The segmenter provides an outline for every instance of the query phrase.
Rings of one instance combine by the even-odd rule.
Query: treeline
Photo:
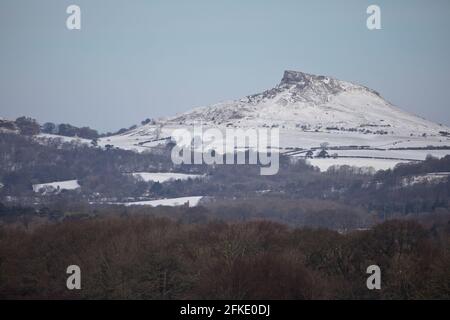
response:
[[[442,158],[436,158],[429,155],[425,161],[418,162],[412,163],[403,163],[399,164],[393,169],[382,171],[378,171],[374,178],[374,180],[382,181],[387,184],[392,185],[398,184],[400,179],[407,176],[430,173],[441,172],[450,172],[450,156],[448,155]]]
[[[103,218],[72,221],[43,226],[31,231],[6,227],[0,228],[0,298],[7,299],[269,299],[450,299],[450,225],[448,220],[426,227],[412,221],[391,221],[377,226],[370,230],[345,234],[324,230],[292,229],[280,224],[265,221],[242,223],[211,222],[204,224],[185,224],[166,219],[138,215],[125,217],[111,216]],[[76,264],[81,268],[82,291],[70,291],[66,289],[66,267]],[[376,264],[382,269],[381,290],[369,291],[366,286],[366,267]]]
[[[440,159],[429,157],[423,162],[404,164],[399,164],[393,170],[380,171],[366,184],[365,188],[358,190],[354,190],[350,193],[346,194],[344,199],[347,203],[362,204],[370,211],[377,211],[380,217],[388,218],[397,216],[418,215],[428,212],[434,212],[442,208],[448,209],[450,197],[450,180],[446,178],[436,181],[425,181],[421,183],[406,185],[404,182],[416,176],[428,173],[450,172],[450,155]]]
[[[40,133],[40,126],[35,119],[34,119],[27,117],[20,117],[13,121],[12,121],[0,119],[0,129],[2,129],[10,131],[17,131],[21,134],[29,136],[35,135]]]
[[[41,126],[35,119],[28,117],[23,116],[18,118],[14,121],[2,120],[0,122],[0,128],[16,131],[23,135],[28,136],[38,135],[40,133],[55,134],[63,136],[71,137],[75,137],[75,136],[86,139],[96,139],[101,136],[97,131],[88,127],[78,127],[68,124],[57,124],[50,122],[46,122]]]
[[[21,135],[32,136],[41,133],[52,134],[70,137],[77,137],[92,140],[113,135],[121,134],[127,131],[137,128],[137,125],[133,125],[128,128],[122,128],[114,132],[100,133],[98,131],[87,126],[79,127],[66,123],[57,124],[52,122],[47,122],[41,125],[34,119],[30,117],[22,116],[13,121],[0,119],[0,129],[4,129],[12,131],[18,131]],[[141,125],[151,124],[155,124],[155,120],[147,118],[141,122]]]
[[[85,139],[97,139],[101,136],[98,131],[89,127],[78,127],[68,124],[56,124],[49,122],[42,124],[42,133],[53,134],[70,137],[77,137]]]
[[[89,127],[77,127],[70,124],[57,124],[49,122],[43,124],[41,128],[43,133],[53,134],[70,137],[76,137],[93,140],[104,137],[121,134],[133,129],[137,128],[137,125],[133,125],[127,128],[122,128],[114,132],[100,133],[96,130]],[[146,124],[152,121],[148,119],[140,123]]]
[[[48,206],[35,207],[13,206],[6,206],[0,203],[0,224],[17,225],[31,228],[42,223],[55,223],[114,214],[126,216],[139,214],[157,217],[167,217],[182,223],[207,223],[213,221],[234,222],[245,222],[263,220],[281,223],[294,227],[325,228],[342,232],[370,227],[382,221],[375,215],[369,213],[362,208],[349,206],[335,201],[310,199],[294,200],[271,196],[269,197],[257,197],[232,201],[228,199],[210,199],[206,198],[200,206],[191,208],[183,206],[177,207],[122,206],[118,205],[93,205],[78,203],[75,199],[68,201],[67,197],[55,197],[54,202]],[[441,212],[450,214],[449,210]]]

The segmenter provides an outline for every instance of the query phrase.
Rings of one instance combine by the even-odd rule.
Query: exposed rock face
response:
[[[322,103],[328,101],[330,95],[336,94],[345,90],[345,87],[351,86],[349,83],[344,86],[342,81],[336,80],[330,77],[313,75],[296,71],[285,71],[282,79],[279,85],[273,89],[267,91],[262,94],[264,98],[271,97],[282,92],[289,92],[290,98],[290,102],[297,102],[299,101],[315,103]],[[252,97],[257,97],[261,95],[255,95]]]

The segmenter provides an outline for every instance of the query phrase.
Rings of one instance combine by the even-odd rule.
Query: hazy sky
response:
[[[450,124],[449,84],[450,64],[450,1],[446,0],[340,0],[285,1],[281,0],[94,0],[0,0],[0,117],[13,118],[22,115],[32,116],[40,121],[67,122],[77,125],[88,125],[103,131],[129,126],[147,117],[169,116],[199,106],[237,98],[273,87],[279,82],[285,68],[330,76],[366,85],[380,92],[386,99],[404,109],[441,123]],[[80,5],[82,13],[82,30],[69,32],[66,27],[66,8],[71,4]],[[370,31],[366,28],[366,10],[369,4],[378,4],[382,11],[382,30]]]

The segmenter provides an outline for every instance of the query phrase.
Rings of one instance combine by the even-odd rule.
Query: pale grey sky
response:
[[[289,69],[330,76],[366,85],[380,92],[386,99],[404,109],[440,123],[450,124],[450,108],[448,96],[448,77],[450,73],[450,0],[373,0],[309,0],[178,0],[127,0],[0,0],[0,117],[13,118],[22,115],[32,116],[40,121],[67,122],[77,125],[87,125],[103,131],[129,126],[147,117],[169,116],[198,106],[241,97],[270,88],[278,83],[285,69]],[[82,11],[82,31],[70,31],[65,28],[66,9],[69,4],[78,4]],[[369,31],[366,27],[366,7],[377,3],[382,9],[382,31]]]

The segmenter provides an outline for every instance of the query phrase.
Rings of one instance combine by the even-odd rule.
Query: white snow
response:
[[[133,176],[141,179],[148,183],[150,181],[162,183],[169,181],[178,180],[198,179],[199,179],[205,176],[203,175],[193,174],[175,173],[171,172],[165,173],[157,172],[153,173],[149,172],[139,172],[135,173],[132,173]]]
[[[437,172],[435,173],[430,173],[419,175],[412,176],[404,178],[402,181],[402,186],[410,186],[418,184],[427,183],[439,183],[445,181],[449,176],[450,178],[450,172]]]
[[[319,168],[321,172],[327,171],[329,167],[336,166],[343,166],[345,165],[353,167],[366,168],[372,168],[377,171],[378,170],[385,170],[394,168],[396,165],[405,161],[392,160],[388,159],[383,159],[349,158],[339,158],[335,159],[331,158],[315,158],[313,159],[308,159],[307,162],[314,166]]]
[[[116,148],[138,152],[142,152],[149,151],[160,146],[164,146],[168,142],[167,138],[170,137],[162,134],[159,125],[148,124],[146,125],[140,126],[137,128],[121,134],[113,136],[105,137],[98,140],[98,146],[104,147],[107,145],[111,145]]]
[[[92,140],[76,137],[70,137],[52,134],[46,134],[42,133],[35,136],[36,141],[37,141],[44,144],[48,141],[57,140],[63,143],[73,143],[84,144],[89,145],[90,144]]]
[[[428,155],[438,158],[442,158],[449,154],[450,154],[450,150],[329,150],[328,152],[331,154],[336,153],[340,157],[344,156],[347,157],[357,157],[380,158],[402,159],[409,160],[425,160]]]
[[[32,186],[34,192],[41,192],[48,193],[59,192],[63,190],[74,190],[80,188],[80,186],[77,180],[68,180],[66,181],[60,181],[47,183],[39,184],[35,184]]]
[[[130,206],[150,206],[154,207],[161,206],[178,206],[189,205],[189,207],[194,207],[198,205],[203,196],[192,196],[190,197],[170,198],[164,199],[145,201],[136,202],[122,203],[123,205]]]

